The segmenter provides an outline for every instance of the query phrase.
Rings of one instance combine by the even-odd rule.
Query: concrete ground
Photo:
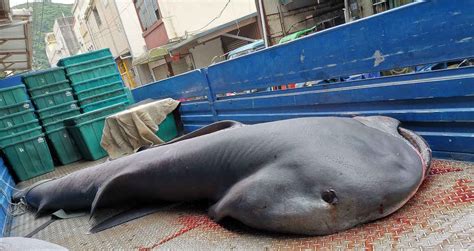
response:
[[[95,234],[89,234],[90,223],[89,216],[56,221],[32,237],[61,245],[72,250],[136,249],[197,250],[222,249],[255,250],[269,249],[273,250],[356,249],[374,250],[389,249],[425,249],[474,250],[474,194],[473,189],[474,163],[435,160],[432,165],[431,173],[415,196],[400,210],[386,218],[333,235],[318,237],[293,236],[270,234],[249,228],[235,221],[228,220],[218,224],[210,220],[206,214],[207,205],[197,204],[184,204],[172,209],[164,210]],[[35,219],[32,213],[27,212],[13,218],[10,230],[10,236],[24,236],[43,223],[49,220],[49,216]],[[59,167],[53,172],[18,185],[22,187],[45,178],[56,177],[105,161],[101,160],[94,162],[81,162]]]

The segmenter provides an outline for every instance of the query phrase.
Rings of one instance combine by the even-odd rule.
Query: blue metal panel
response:
[[[217,98],[216,94],[263,88],[280,84],[311,81],[362,73],[374,72],[399,67],[419,65],[474,57],[474,16],[470,10],[474,9],[474,1],[426,0],[322,32],[259,52],[214,65],[200,71],[196,71],[152,84],[132,91],[137,102],[147,98],[173,97],[177,99],[199,96],[207,96],[205,100],[185,102],[180,107],[185,130],[189,132],[217,120],[231,119],[250,124],[283,119],[310,116],[336,116],[385,115],[399,119],[404,126],[417,132],[426,138],[437,157],[474,160],[474,67],[415,73],[405,75],[316,85],[312,87],[270,92],[259,92],[235,96]]]
[[[19,85],[24,85],[22,81],[22,77],[19,75],[15,76],[9,77],[2,79],[0,79],[0,88],[6,88]]]
[[[211,104],[207,101],[202,101],[198,102],[186,102],[182,104],[180,110],[182,122],[184,123],[184,128],[185,132],[189,132],[197,129],[201,127],[214,122],[214,117],[212,111]]]
[[[4,235],[6,224],[9,219],[8,211],[9,213],[9,206],[11,201],[12,189],[15,185],[13,181],[12,177],[9,173],[2,159],[0,157],[0,187],[1,191],[0,196],[0,237],[3,237]]]
[[[296,83],[314,80],[321,80],[361,73],[367,73],[390,69],[403,66],[412,66],[444,61],[448,59],[474,57],[474,16],[471,11],[474,7],[474,1],[468,0],[427,0],[412,4],[361,20],[319,32],[307,37],[218,64],[209,67],[208,74],[215,93],[222,93],[260,88],[279,84]]]
[[[380,79],[373,79],[342,83],[320,87],[308,88],[275,94],[270,91],[270,95],[261,96],[257,94],[253,98],[251,94],[243,98],[235,98],[216,101],[215,106],[221,120],[229,113],[231,117],[236,113],[244,114],[248,118],[253,116],[258,117],[269,110],[273,113],[286,113],[289,117],[302,116],[305,112],[309,116],[348,115],[370,115],[385,114],[404,120],[410,119],[428,121],[437,121],[441,119],[462,120],[471,120],[473,112],[472,108],[474,92],[474,68],[458,69],[412,74],[415,78],[407,81],[407,76],[399,76]],[[255,111],[247,115],[246,110]],[[257,117],[259,123],[263,121]],[[389,105],[384,104],[387,101]]]
[[[442,152],[434,151],[433,154],[434,157],[442,159],[452,159],[464,161],[469,161],[474,162],[474,156],[473,154],[469,154],[452,152]]]
[[[150,98],[157,99],[170,97],[175,99],[186,98],[198,97],[203,96],[207,96],[209,87],[207,81],[205,74],[200,70],[195,70],[184,74],[180,75],[170,78],[156,82],[145,85],[132,90],[133,95],[136,102],[138,102]]]

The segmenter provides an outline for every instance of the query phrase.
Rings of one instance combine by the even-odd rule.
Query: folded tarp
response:
[[[149,146],[163,143],[164,141],[157,136],[159,126],[165,119],[167,115],[175,110],[179,104],[178,101],[169,98],[152,102],[137,106],[110,116],[106,119],[101,142],[101,145],[107,152],[112,160],[119,157],[133,153],[139,148],[145,146]]]

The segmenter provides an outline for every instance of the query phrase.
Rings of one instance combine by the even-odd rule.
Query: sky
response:
[[[10,5],[11,7],[15,6],[19,4],[25,3],[28,1],[26,0],[10,0]],[[60,3],[70,4],[74,3],[74,0],[54,0],[51,2]],[[42,2],[39,0],[29,0],[29,2]]]

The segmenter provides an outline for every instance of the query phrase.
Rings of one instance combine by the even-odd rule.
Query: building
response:
[[[32,67],[32,46],[31,23],[31,10],[25,9],[11,9],[8,0],[0,0],[0,78],[24,71],[30,70]]]
[[[213,0],[191,1],[156,0],[135,0],[134,4],[138,15],[148,51],[139,57],[134,59],[134,64],[139,69],[142,82],[152,82],[189,71],[198,68],[205,67],[217,61],[224,55],[231,50],[261,38],[257,20],[256,10],[254,0]]]
[[[261,14],[264,14],[266,37],[268,45],[271,46],[279,43],[282,38],[288,35],[308,28],[315,27],[315,30],[320,30],[332,27],[341,24],[345,23],[344,8],[344,0],[281,0],[277,1],[273,0],[255,0],[258,10],[260,24],[262,19]],[[261,2],[262,8],[259,7]]]
[[[265,27],[266,39],[269,46],[278,44],[283,37],[290,35],[302,30],[311,29],[316,32],[348,22],[375,14],[412,2],[414,0],[317,0],[255,0],[257,6],[259,17],[259,23],[263,19],[265,23]]]
[[[80,50],[80,46],[73,30],[74,21],[74,17],[63,17],[55,20],[53,27],[53,32],[45,34],[45,48],[49,63],[52,66],[56,66],[57,63],[61,58],[77,54]]]
[[[415,0],[345,0],[347,6],[346,8],[348,13],[347,14],[349,21],[357,20],[358,19],[372,15],[394,8],[413,2]]]
[[[137,73],[132,64],[132,58],[142,54],[146,51],[145,42],[141,34],[142,33],[136,12],[133,4],[133,0],[76,0],[73,9],[75,21],[74,29],[75,33],[80,35],[81,52],[105,48],[109,48],[113,55],[118,66],[123,79],[127,86],[133,88],[141,84]]]
[[[58,46],[56,38],[54,32],[50,32],[45,34],[45,39],[44,37],[45,43],[45,50],[48,60],[49,64],[53,66],[56,65],[60,58],[60,54],[63,52],[60,50],[58,52]]]
[[[76,35],[80,48],[80,53],[86,53],[84,52],[92,51],[96,49],[89,31],[89,29],[86,21],[84,15],[90,3],[90,0],[76,0],[73,5],[72,10],[73,15],[74,19],[73,30]]]

